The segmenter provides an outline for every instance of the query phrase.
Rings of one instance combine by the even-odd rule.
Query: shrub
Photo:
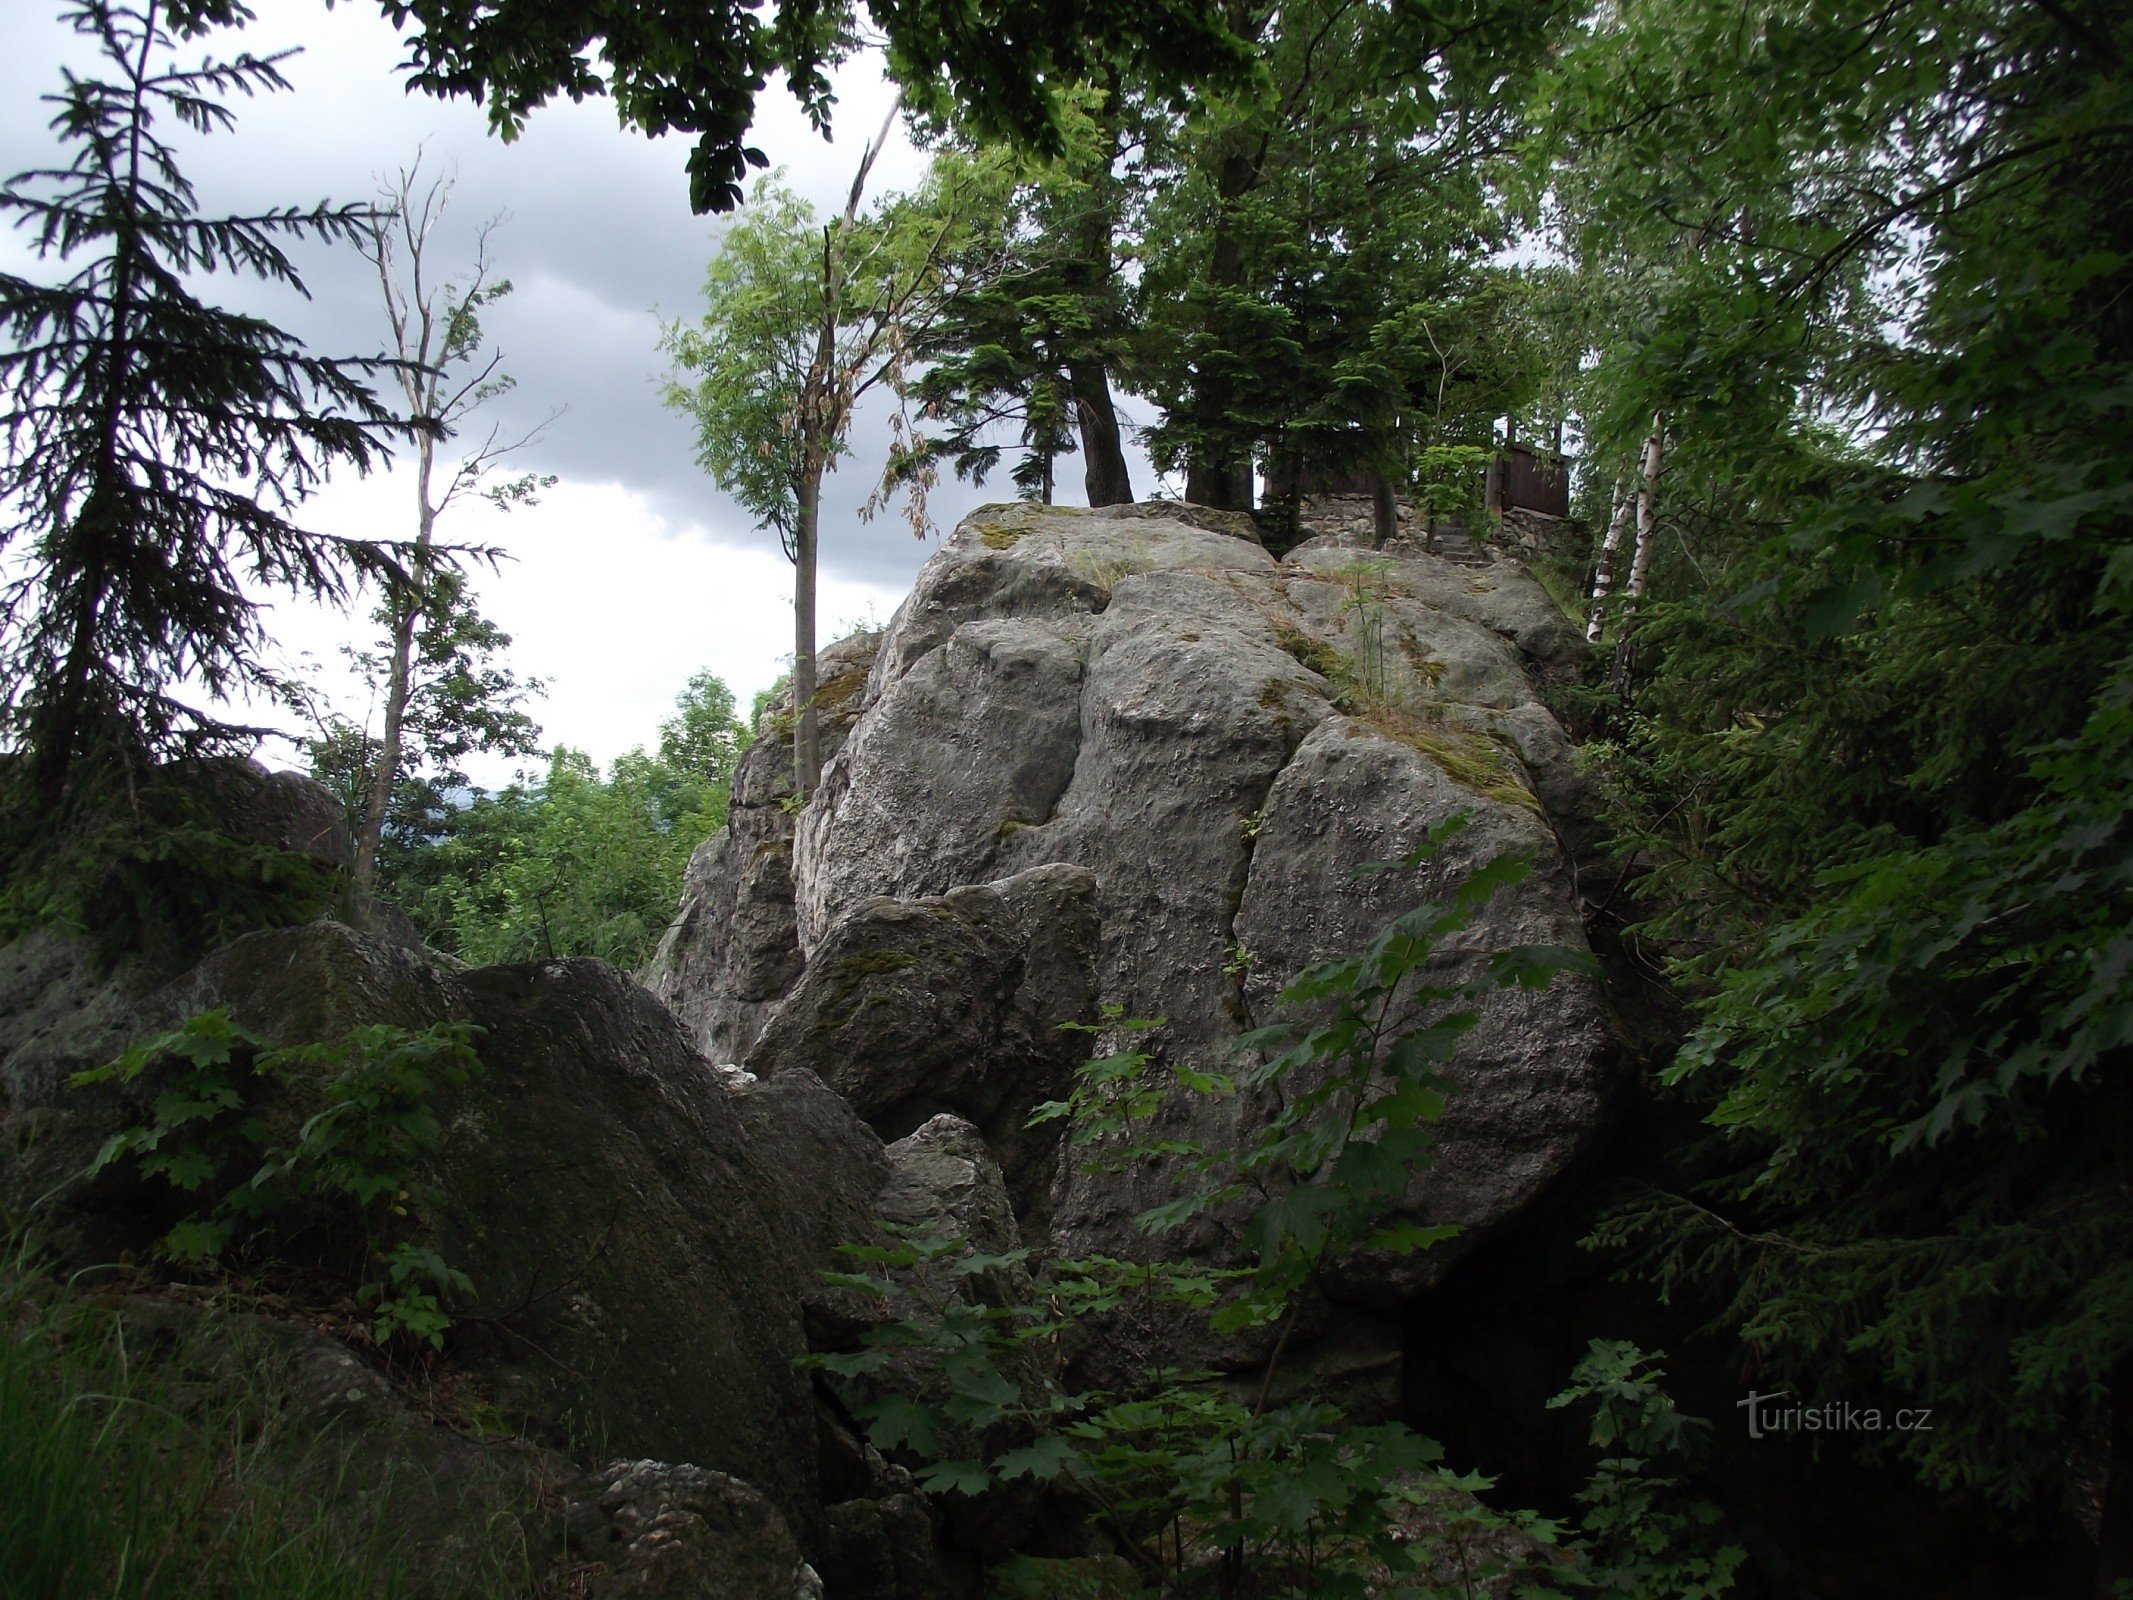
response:
[[[402,1337],[440,1347],[450,1323],[442,1297],[472,1292],[469,1281],[421,1240],[428,1211],[440,1197],[419,1171],[442,1137],[431,1099],[440,1084],[459,1084],[480,1069],[472,1024],[444,1023],[418,1032],[385,1025],[364,1026],[331,1043],[269,1050],[216,1009],[194,1017],[170,1033],[138,1043],[112,1064],[75,1075],[75,1084],[134,1083],[153,1072],[149,1120],[114,1133],[91,1166],[91,1174],[122,1160],[203,1203],[186,1212],[164,1236],[160,1251],[173,1262],[214,1264],[239,1252],[258,1257],[286,1250],[304,1234],[347,1245],[358,1303],[374,1307],[372,1332],[380,1344]],[[313,1109],[293,1131],[277,1130],[273,1102],[297,1085]]]

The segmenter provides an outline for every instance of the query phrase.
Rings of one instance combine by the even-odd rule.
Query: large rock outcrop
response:
[[[839,1242],[868,1237],[888,1165],[880,1140],[831,1093],[802,1073],[768,1084],[722,1077],[657,1002],[624,975],[594,961],[562,961],[448,973],[392,943],[324,922],[244,936],[161,988],[94,987],[44,939],[21,950],[24,974],[55,963],[73,976],[71,1011],[52,1013],[0,1059],[9,1108],[0,1160],[0,1211],[35,1222],[46,1243],[77,1267],[143,1250],[171,1220],[169,1192],[123,1166],[80,1177],[111,1130],[143,1118],[155,1075],[128,1086],[70,1088],[69,1074],[113,1058],[129,1043],[214,1007],[269,1044],[328,1042],[363,1024],[474,1023],[483,1071],[434,1099],[443,1132],[430,1175],[442,1199],[430,1220],[439,1251],[473,1280],[477,1297],[455,1334],[454,1358],[481,1377],[508,1412],[551,1439],[599,1439],[607,1451],[727,1472],[759,1488],[804,1539],[821,1531],[817,1444],[810,1383],[798,1368],[810,1324],[844,1329],[856,1315],[821,1280]],[[281,1089],[299,1116],[309,1088],[299,1080]]]
[[[728,824],[696,849],[685,873],[680,907],[640,979],[689,1029],[702,1050],[715,1062],[736,1062],[780,1005],[803,969],[791,868],[795,813],[790,696],[768,709],[730,784]],[[879,642],[879,635],[861,634],[828,648],[818,658],[818,716],[823,759],[832,758],[853,725]]]
[[[943,1012],[965,975],[983,972],[994,994],[1021,951],[1012,937],[974,935],[963,907],[1040,869],[1080,868],[1094,884],[1093,999],[1165,1022],[1145,1043],[1164,1058],[1224,1068],[1237,1033],[1280,1016],[1279,989],[1300,966],[1355,949],[1396,913],[1504,851],[1534,864],[1524,883],[1498,894],[1440,960],[1454,970],[1515,944],[1583,945],[1571,874],[1553,819],[1576,828],[1586,806],[1566,739],[1535,687],[1576,653],[1577,631],[1515,563],[1472,568],[1402,549],[1384,555],[1312,541],[1277,562],[1237,516],[1155,504],[1088,512],[1021,505],[981,509],[950,537],[878,641],[863,689],[843,695],[820,791],[772,844],[745,814],[692,873],[692,904],[757,908],[680,924],[650,979],[714,1051],[767,1071],[812,1067],[894,1138],[931,1110],[957,1110],[993,1136],[1012,1179],[1036,1166],[1004,1126],[1018,1075],[1057,1075],[1061,1061],[1033,1062],[1025,1029]],[[1610,1103],[1610,1038],[1596,985],[1562,978],[1545,995],[1497,994],[1459,1057],[1442,1158],[1407,1196],[1412,1211],[1466,1230],[1454,1244],[1406,1262],[1357,1263],[1342,1292],[1365,1303],[1395,1303],[1432,1284],[1464,1253],[1531,1208],[1594,1147]],[[1061,1162],[1043,1208],[1059,1251],[1119,1247],[1146,1176],[1090,1175]],[[1196,1106],[1179,1136],[1227,1149],[1251,1139],[1262,1109],[1238,1100]],[[854,1003],[905,1019],[912,1038],[861,1066]],[[1421,869],[1357,876],[1358,867],[1405,857],[1455,811],[1469,822]],[[1231,1250],[1218,1218],[1186,1245],[1210,1256]],[[779,980],[721,992],[722,974],[774,971]]]

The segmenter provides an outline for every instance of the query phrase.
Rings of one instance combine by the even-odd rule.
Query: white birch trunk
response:
[[[1610,517],[1598,556],[1589,603],[1586,637],[1589,643],[1599,644],[1602,634],[1603,606],[1612,589],[1617,552],[1630,522],[1635,501],[1626,480],[1618,480],[1612,496]]]
[[[1655,539],[1657,489],[1663,466],[1664,414],[1655,413],[1651,432],[1644,444],[1641,476],[1637,496],[1637,531],[1633,558],[1624,593],[1624,599],[1610,684],[1619,698],[1627,699],[1634,670],[1634,623],[1637,607],[1646,589]]]
[[[1633,607],[1646,590],[1653,547],[1655,542],[1657,488],[1663,465],[1663,414],[1655,414],[1652,431],[1645,444],[1636,513],[1637,533],[1633,558],[1626,589],[1626,598]]]

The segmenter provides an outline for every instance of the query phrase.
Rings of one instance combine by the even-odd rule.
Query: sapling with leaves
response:
[[[662,388],[665,403],[695,420],[699,463],[766,528],[775,529],[795,566],[794,747],[796,794],[803,803],[815,790],[820,766],[816,673],[816,598],[821,500],[825,476],[846,453],[850,425],[861,400],[881,389],[902,399],[910,382],[912,344],[974,276],[992,270],[995,253],[982,245],[1004,206],[1007,166],[998,156],[939,158],[919,191],[863,211],[866,184],[898,112],[896,108],[861,155],[842,215],[820,226],[805,200],[765,181],[706,271],[706,312],[695,327],[678,320],[662,327],[660,347],[676,364]],[[933,477],[909,418],[899,408],[893,426],[897,444],[884,468],[883,489],[902,487],[914,535],[929,531],[924,499]]]
[[[73,1075],[74,1086],[152,1087],[147,1119],[109,1137],[85,1177],[124,1160],[181,1196],[194,1197],[159,1242],[159,1253],[178,1266],[213,1270],[239,1258],[261,1268],[319,1259],[349,1279],[358,1303],[372,1308],[371,1332],[380,1345],[402,1337],[440,1347],[451,1322],[442,1300],[472,1292],[466,1276],[444,1260],[427,1236],[430,1210],[443,1198],[421,1169],[443,1140],[434,1097],[480,1071],[474,1024],[448,1023],[417,1031],[386,1025],[360,1026],[338,1040],[273,1049],[218,1010],[198,1014],[168,1033],[140,1041],[111,1063]]]

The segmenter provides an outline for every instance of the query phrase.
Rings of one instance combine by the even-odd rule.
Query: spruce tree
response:
[[[354,238],[370,216],[364,207],[280,208],[249,216],[204,217],[158,120],[207,135],[232,127],[227,98],[284,89],[280,54],[177,66],[159,0],[136,7],[84,0],[67,17],[102,50],[105,77],[66,76],[51,126],[71,160],[15,175],[0,192],[0,209],[29,234],[36,254],[74,269],[51,284],[0,274],[0,404],[4,404],[0,544],[15,568],[0,598],[0,729],[26,760],[37,813],[48,816],[82,802],[86,779],[133,773],[149,759],[233,745],[247,732],[190,699],[273,691],[256,596],[268,588],[339,600],[354,580],[393,569],[388,546],[306,532],[290,516],[334,461],[368,469],[395,425],[364,382],[384,362],[320,359],[272,323],[205,304],[193,293],[193,276],[221,270],[304,289],[283,240]]]

